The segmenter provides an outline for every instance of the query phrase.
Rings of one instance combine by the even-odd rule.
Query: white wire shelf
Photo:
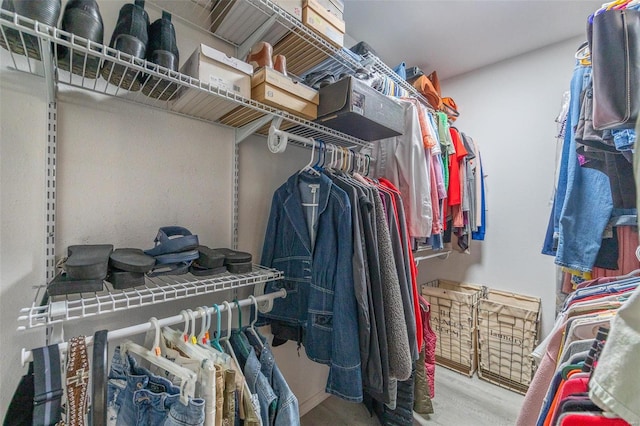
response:
[[[240,128],[266,116],[283,118],[282,129],[301,136],[321,139],[326,142],[348,147],[369,146],[370,143],[297,116],[231,92],[184,74],[170,70],[116,50],[4,10],[0,10],[0,43],[5,50],[1,51],[0,59],[3,65],[45,78],[47,71],[42,59],[51,54],[56,71],[55,76],[57,83],[105,95],[113,96],[120,99],[214,123]],[[58,61],[58,54],[61,49],[67,49],[70,60],[66,65]],[[110,70],[104,72],[104,63],[112,63]],[[190,97],[186,105],[184,99],[187,91]],[[256,131],[263,134],[267,126]],[[74,68],[74,73],[64,70]]]
[[[203,31],[208,32],[240,49],[243,54],[247,51],[256,33],[262,35],[256,41],[266,41],[274,46],[274,54],[284,54],[287,59],[287,68],[290,73],[299,75],[323,61],[330,58],[354,71],[362,66],[359,62],[315,33],[286,11],[270,0],[191,0],[187,1],[165,0],[149,0],[149,3],[169,12],[191,25]],[[269,26],[263,33],[259,33],[263,24]],[[266,23],[271,19],[275,20],[270,24]]]
[[[430,109],[433,110],[426,98],[413,86],[396,73],[378,57],[370,53],[364,56],[361,64],[341,49],[336,48],[270,0],[230,0],[222,2],[215,0],[192,0],[186,1],[164,0],[150,0],[151,3],[178,16],[183,20],[203,31],[208,32],[237,47],[241,46],[268,21],[270,17],[275,16],[276,20],[260,39],[274,45],[274,54],[286,53],[288,70],[299,76],[328,58],[334,59],[335,63],[353,71],[360,68],[365,64],[373,70],[387,76],[414,96]]]
[[[232,274],[228,272],[208,278],[199,278],[189,274],[175,276],[169,275],[150,278],[146,277],[144,286],[121,290],[114,289],[106,280],[102,292],[72,294],[48,298],[47,304],[40,306],[41,301],[46,294],[46,286],[39,286],[33,303],[30,307],[21,309],[18,319],[19,324],[18,331],[65,322],[110,313],[188,298],[282,279],[283,273],[277,270],[254,264],[252,272],[241,274]]]

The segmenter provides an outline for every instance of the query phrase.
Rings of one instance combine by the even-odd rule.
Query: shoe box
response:
[[[245,62],[201,43],[181,68],[180,72],[197,79],[205,86],[210,85],[247,99],[251,97],[251,77],[253,73],[253,67]],[[211,120],[215,120],[237,107],[226,100],[208,94],[198,89],[190,89],[183,86],[177,100],[172,103],[171,110]]]
[[[319,96],[318,91],[298,82],[293,81],[291,78],[271,68],[265,67],[256,71],[251,80],[251,97],[255,100],[277,108],[282,109],[296,115],[312,120],[317,119],[317,112],[319,101]]]
[[[365,83],[349,75],[332,84],[322,87],[319,91],[320,101],[318,107],[318,117],[316,121],[325,126],[367,141],[373,141],[401,135],[404,129],[404,110],[400,104],[370,87]]]
[[[302,19],[302,11],[303,5],[302,0],[271,0],[277,5],[299,21],[303,20]]]
[[[330,0],[324,0],[324,5],[318,0],[304,0],[302,12],[302,20],[303,24],[311,29],[335,47],[340,48],[344,46],[344,36],[346,29],[345,23],[339,15],[342,15]]]

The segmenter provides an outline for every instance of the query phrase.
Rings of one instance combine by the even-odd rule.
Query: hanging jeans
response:
[[[116,347],[112,361],[108,384],[108,424],[112,425],[123,426],[135,425],[140,426],[150,425],[179,426],[202,426],[205,420],[204,405],[204,400],[199,398],[190,398],[187,405],[180,403],[180,389],[165,378],[154,375],[146,369],[138,366],[135,359],[129,355],[120,353],[120,348]]]
[[[554,216],[554,226],[558,234],[558,246],[555,264],[584,272],[592,270],[601,244],[603,233],[611,215],[613,206],[609,177],[601,171],[580,166],[575,141],[575,126],[579,120],[581,96],[583,91],[587,87],[591,78],[591,68],[577,64],[571,84],[571,100],[562,158]]]

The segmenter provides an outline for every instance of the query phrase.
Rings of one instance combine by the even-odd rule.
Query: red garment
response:
[[[405,232],[405,240],[407,243],[406,252],[408,253],[409,261],[411,268],[411,280],[412,294],[414,309],[414,314],[416,321],[416,337],[418,348],[422,348],[423,342],[423,328],[422,319],[420,314],[419,301],[418,299],[419,295],[417,285],[417,269],[411,248],[409,235]],[[401,197],[399,190],[388,180],[384,178],[379,178],[380,186],[381,186]],[[399,224],[398,208],[396,204],[395,197],[391,197],[396,218]],[[408,230],[408,225],[405,223],[404,229]]]
[[[449,130],[453,145],[455,149],[455,154],[450,155],[449,170],[448,205],[452,207],[461,204],[462,200],[461,186],[460,163],[464,158],[468,154],[457,129],[451,126]]]
[[[421,307],[424,306],[428,309],[421,309],[422,321],[425,346],[425,366],[429,387],[430,398],[435,398],[435,377],[436,355],[437,336],[430,326],[430,304],[425,298],[420,295],[419,298]]]
[[[557,390],[550,408],[545,419],[544,426],[552,426],[552,421],[556,419],[560,414],[556,415],[560,402],[570,395],[580,393],[588,392],[588,382],[589,380],[588,373],[584,373],[585,377],[574,377],[572,373],[570,373],[569,378],[562,381]],[[573,370],[579,374],[581,370]]]
[[[579,413],[575,412],[573,413],[567,413],[561,416],[559,422],[559,426],[630,426],[630,424],[624,420],[619,418],[610,418],[599,414],[587,413]]]

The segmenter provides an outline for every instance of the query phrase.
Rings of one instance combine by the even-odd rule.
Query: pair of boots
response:
[[[49,26],[55,27],[60,16],[61,4],[61,0],[21,1],[7,0],[3,0],[1,8],[24,17],[37,21]],[[6,38],[0,32],[0,46],[17,54],[24,55],[34,59],[41,60],[41,56],[38,38],[32,35],[26,34],[21,35],[19,31],[8,27],[3,27],[2,29]]]
[[[268,43],[263,41],[258,43],[252,47],[247,57],[246,61],[252,65],[255,69],[265,67],[272,68],[287,76],[286,63],[286,57],[280,54],[273,57],[273,47]]]
[[[70,0],[65,8],[62,19],[62,30],[99,44],[103,44],[103,23],[98,6],[95,0]],[[16,13],[21,16],[55,27],[59,18],[61,9],[61,0],[4,0],[2,4],[3,9]],[[60,45],[57,49],[56,54],[59,68],[90,78],[96,78],[100,61],[99,57],[91,57],[79,52],[71,55],[67,47]],[[0,45],[12,52],[38,60],[42,60],[37,36],[25,34],[21,37],[19,31],[4,27],[6,38],[0,36]],[[77,39],[75,44],[87,46]]]
[[[134,4],[126,4],[121,8],[116,26],[110,42],[110,47],[132,56],[161,66],[173,71],[177,71],[179,63],[179,54],[176,39],[175,29],[171,21],[171,14],[163,11],[161,18],[150,24],[149,17],[144,8],[144,0],[135,0]],[[174,84],[140,72],[132,68],[105,61],[102,70],[102,76],[111,83],[130,91],[138,91],[142,87],[143,93],[151,97],[168,100],[178,87]]]

